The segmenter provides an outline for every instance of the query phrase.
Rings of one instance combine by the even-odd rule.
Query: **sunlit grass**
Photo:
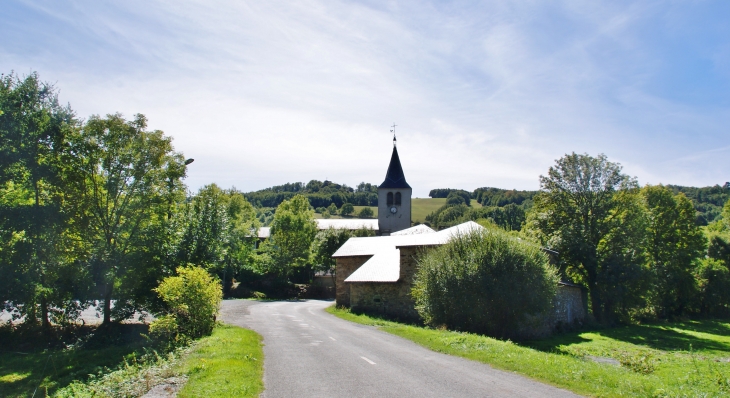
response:
[[[223,325],[215,328],[212,336],[203,339],[196,343],[192,351],[184,357],[180,366],[180,371],[189,377],[188,381],[180,392],[178,396],[182,398],[189,397],[249,397],[258,396],[263,390],[263,350],[260,335],[250,330],[232,326]]]
[[[564,334],[548,339],[517,344],[474,334],[420,327],[393,322],[330,307],[329,312],[344,319],[363,324],[375,326],[384,331],[409,339],[431,350],[487,363],[497,368],[516,372],[535,379],[582,394],[596,396],[690,396],[729,396],[730,389],[730,323],[709,321],[633,326]],[[607,359],[609,363],[595,363],[594,359]]]

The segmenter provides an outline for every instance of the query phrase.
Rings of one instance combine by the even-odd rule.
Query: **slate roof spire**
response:
[[[411,188],[406,181],[397,150],[395,135],[393,140],[394,146],[390,162],[384,182],[378,188],[389,188],[393,189],[402,188]]]

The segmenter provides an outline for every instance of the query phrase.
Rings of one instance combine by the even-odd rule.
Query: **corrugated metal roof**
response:
[[[382,250],[368,260],[347,278],[344,282],[398,282],[400,275],[400,250],[392,248]]]
[[[329,228],[354,230],[363,228],[377,230],[379,229],[378,223],[378,219],[315,219],[318,225],[318,229],[327,229]]]
[[[420,224],[413,227],[408,228],[397,232],[391,233],[391,236],[412,235],[430,233],[437,233],[432,229],[424,224]]]
[[[393,275],[399,274],[400,266],[400,256],[392,253],[401,247],[442,245],[457,236],[469,233],[475,230],[483,229],[483,227],[471,221],[437,232],[420,234],[371,237],[351,238],[334,253],[333,257],[365,256],[369,255],[373,256],[344,281],[349,282],[394,282],[398,279],[392,280]]]

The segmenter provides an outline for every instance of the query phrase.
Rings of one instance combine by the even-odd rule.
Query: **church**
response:
[[[413,320],[419,319],[411,293],[412,286],[418,266],[418,258],[424,251],[446,243],[455,237],[484,228],[472,220],[437,232],[425,225],[411,226],[411,207],[412,187],[407,183],[399,157],[394,136],[391,159],[383,182],[378,188],[378,237],[352,237],[332,255],[336,260],[336,304],[356,311],[373,312],[402,319]],[[560,282],[554,314],[543,324],[546,332],[560,322],[567,324],[583,320],[587,312],[585,296],[578,286]]]

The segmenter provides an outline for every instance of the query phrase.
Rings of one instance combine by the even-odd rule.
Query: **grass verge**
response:
[[[251,330],[219,324],[214,330],[213,334],[194,343],[189,347],[164,354],[160,354],[143,346],[143,340],[136,339],[128,344],[104,346],[92,345],[36,352],[0,352],[0,397],[27,397],[32,395],[62,397],[131,397],[140,396],[156,385],[174,378],[177,384],[188,380],[179,397],[200,397],[258,396],[263,389],[263,352],[260,336]]]
[[[192,397],[251,397],[258,396],[263,390],[263,349],[260,335],[250,330],[228,325],[222,325],[215,328],[213,334],[195,343],[190,353],[184,356],[179,365],[180,372],[188,376],[188,381],[178,395],[179,398]]]
[[[518,344],[473,334],[408,325],[350,312],[332,306],[327,311],[343,319],[361,324],[375,326],[382,330],[413,341],[434,351],[466,358],[489,364],[497,368],[515,372],[581,394],[605,397],[633,396],[656,397],[700,397],[728,396],[730,392],[730,322],[700,321],[622,327],[564,334],[544,340]]]

